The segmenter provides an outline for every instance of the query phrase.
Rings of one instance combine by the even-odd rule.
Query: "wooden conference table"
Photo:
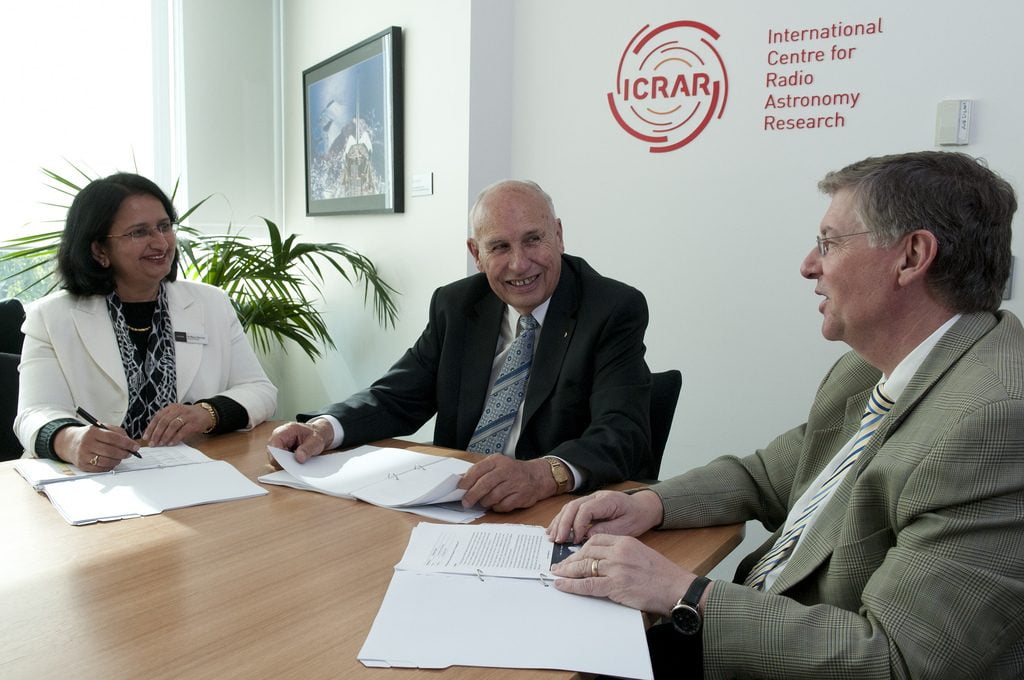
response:
[[[268,496],[174,510],[156,516],[76,527],[66,524],[44,496],[31,489],[9,463],[0,464],[0,677],[12,679],[74,678],[78,679],[373,678],[380,680],[433,676],[492,679],[536,677],[569,678],[568,672],[456,667],[441,671],[366,668],[356,659],[413,529],[424,517],[315,493],[268,485]],[[688,531],[650,532],[642,540],[699,574],[708,571],[742,540],[741,525]],[[267,423],[248,433],[234,433],[190,442],[211,457],[229,461],[251,479],[270,471],[264,445],[274,425]],[[506,514],[489,514],[479,521],[546,525],[567,499],[550,498],[530,509]],[[470,458],[474,455],[388,439],[381,444]],[[481,625],[495,613],[481,612]]]

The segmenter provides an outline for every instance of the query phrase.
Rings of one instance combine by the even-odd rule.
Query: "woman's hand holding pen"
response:
[[[124,459],[136,452],[140,447],[138,443],[127,436],[126,432],[121,427],[88,425],[83,427],[72,426],[61,429],[56,435],[53,441],[54,450],[60,458],[74,465],[85,472],[104,472],[113,469]]]

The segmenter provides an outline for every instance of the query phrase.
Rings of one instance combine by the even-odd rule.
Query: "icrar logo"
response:
[[[608,92],[608,101],[614,118],[624,130],[638,139],[651,144],[650,151],[654,153],[673,151],[688,144],[704,131],[711,121],[722,117],[728,95],[728,78],[725,65],[714,44],[720,35],[707,25],[693,21],[676,21],[651,29],[649,25],[643,27],[632,38],[621,56],[617,73],[615,92]]]

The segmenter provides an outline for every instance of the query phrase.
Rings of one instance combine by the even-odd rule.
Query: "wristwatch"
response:
[[[684,595],[671,610],[671,616],[674,627],[681,633],[685,635],[694,635],[700,631],[702,624],[702,617],[698,607],[701,596],[711,581],[707,577],[697,576]]]
[[[552,474],[557,485],[557,493],[562,494],[571,490],[572,477],[569,471],[565,464],[560,459],[549,456],[544,458],[550,465]]]

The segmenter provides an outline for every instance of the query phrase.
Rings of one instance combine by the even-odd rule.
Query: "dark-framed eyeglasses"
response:
[[[172,236],[176,234],[178,226],[175,222],[165,221],[157,224],[153,227],[145,226],[141,226],[119,235],[107,235],[103,238],[109,239],[122,238],[129,238],[133,243],[137,243],[147,241],[157,235],[164,237]]]
[[[828,254],[832,242],[859,235],[869,234],[873,232],[869,231],[854,232],[854,233],[826,237],[816,236],[817,249],[820,255],[824,256]]]

